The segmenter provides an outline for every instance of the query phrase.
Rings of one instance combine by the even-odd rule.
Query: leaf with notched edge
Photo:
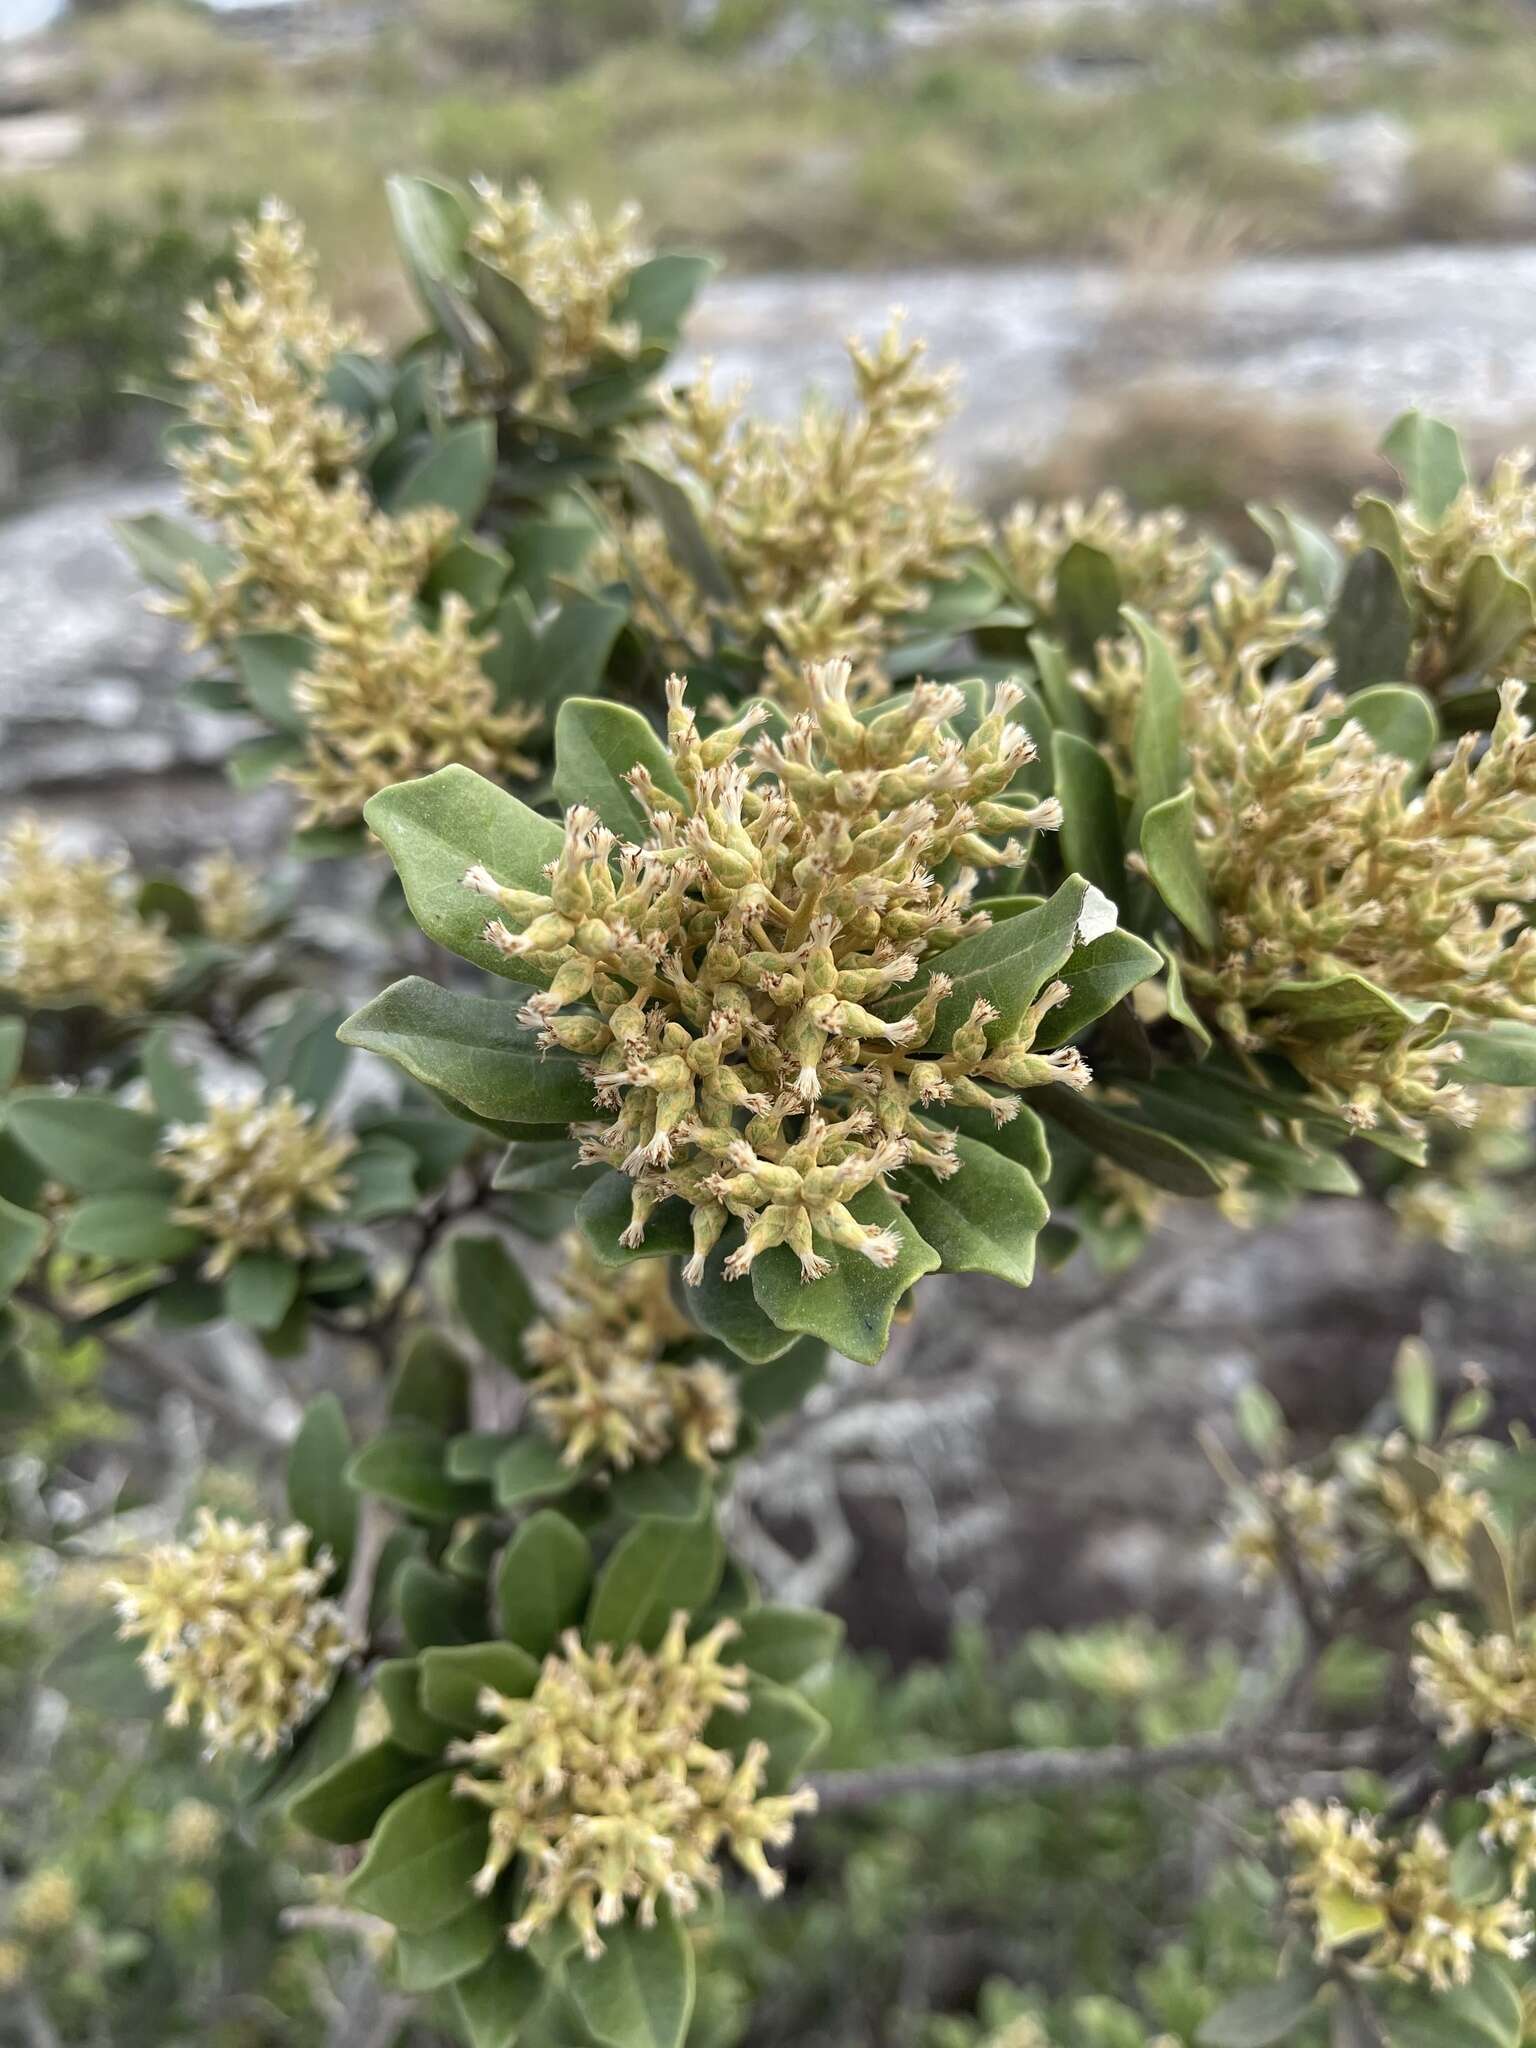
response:
[[[925,1273],[939,1269],[941,1255],[923,1240],[904,1213],[877,1187],[868,1187],[848,1205],[857,1221],[895,1230],[901,1244],[895,1264],[879,1268],[856,1250],[818,1242],[818,1252],[830,1261],[831,1269],[823,1278],[803,1282],[797,1256],[783,1245],[760,1255],[751,1268],[751,1284],[760,1308],[781,1328],[815,1336],[859,1363],[876,1364],[886,1348],[894,1312],[910,1286]]]

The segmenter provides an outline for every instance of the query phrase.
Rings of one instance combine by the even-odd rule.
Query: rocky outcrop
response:
[[[189,670],[178,625],[149,611],[137,573],[112,533],[112,521],[142,510],[173,507],[175,493],[164,483],[114,481],[81,487],[55,496],[0,527],[0,811],[26,804],[51,817],[121,834],[144,862],[160,862],[220,844],[252,849],[276,836],[282,802],[244,799],[232,805],[220,764],[238,730],[229,719],[190,707],[177,692]]]
[[[731,1501],[734,1532],[748,1558],[782,1597],[828,1600],[844,1612],[855,1639],[902,1659],[939,1653],[957,1612],[990,1622],[1005,1641],[1030,1627],[1070,1627],[1138,1611],[1165,1623],[1243,1630],[1244,1599],[1219,1551],[1223,1490],[1195,1435],[1202,1420],[1225,1432],[1238,1390],[1259,1381],[1277,1397],[1305,1452],[1358,1425],[1387,1391],[1394,1352],[1404,1335],[1424,1333],[1449,1384],[1470,1359],[1486,1369],[1503,1416],[1530,1415],[1535,1391],[1526,1336],[1536,1304],[1536,1279],[1405,1240],[1376,1204],[1315,1201],[1283,1225],[1245,1234],[1188,1204],[1128,1278],[1107,1282],[1084,1257],[1038,1279],[1028,1294],[972,1278],[920,1282],[911,1319],[878,1372],[847,1365],[740,1476]]]

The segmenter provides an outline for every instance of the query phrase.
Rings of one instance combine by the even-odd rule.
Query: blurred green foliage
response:
[[[787,1896],[766,1909],[733,1894],[717,1940],[752,2018],[738,2037],[754,2044],[792,2040],[807,2048],[913,2041],[929,2048],[978,2048],[1021,2010],[1039,2017],[1049,2038],[1083,2048],[1136,2048],[1160,2033],[1188,2042],[1203,2018],[1236,1988],[1261,1981],[1274,1968],[1268,1878],[1254,1866],[1228,1867],[1207,1882],[1211,1819],[1188,1789],[1120,1787],[1015,1799],[993,1789],[973,1802],[921,1795],[852,1815],[825,1815],[797,1841]],[[1061,1636],[1034,1634],[1006,1658],[994,1654],[980,1628],[960,1626],[950,1659],[893,1677],[875,1661],[841,1660],[809,1694],[833,1726],[823,1765],[833,1770],[1008,1747],[1031,1749],[1168,1740],[1216,1726],[1231,1699],[1238,1672],[1229,1649],[1199,1653],[1134,1621]],[[1242,1817],[1229,1808],[1222,1832]]]
[[[8,467],[17,482],[46,466],[124,453],[138,411],[128,392],[162,381],[189,298],[204,296],[229,269],[227,223],[240,208],[195,207],[167,192],[153,200],[141,218],[100,213],[73,227],[33,193],[0,196],[0,486]]]

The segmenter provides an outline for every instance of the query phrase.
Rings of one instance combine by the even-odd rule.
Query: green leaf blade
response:
[[[463,875],[472,865],[484,865],[503,886],[543,893],[545,864],[557,855],[565,837],[560,823],[542,817],[490,781],[459,765],[382,790],[364,807],[367,822],[391,856],[415,920],[428,937],[476,965],[508,979],[529,983],[537,978],[524,962],[510,960],[482,938],[491,905],[463,886]]]
[[[653,1926],[646,1928],[627,1918],[606,1933],[603,1955],[571,1969],[566,1983],[584,2023],[603,2048],[681,2048],[693,2007],[695,1990],[693,1951],[670,1904],[662,1907]]]
[[[857,1221],[894,1231],[901,1243],[896,1260],[890,1267],[878,1267],[855,1250],[825,1244],[818,1248],[831,1264],[825,1277],[805,1282],[796,1256],[782,1245],[757,1257],[749,1279],[759,1305],[779,1328],[817,1337],[856,1362],[874,1365],[885,1352],[895,1311],[906,1292],[923,1274],[938,1270],[941,1259],[894,1202],[877,1187],[869,1187],[848,1204]]]
[[[575,1058],[541,1047],[535,1033],[519,1022],[512,1002],[449,990],[415,976],[393,983],[345,1022],[339,1034],[344,1043],[375,1053],[476,1116],[497,1122],[562,1125],[591,1114],[592,1092]]]

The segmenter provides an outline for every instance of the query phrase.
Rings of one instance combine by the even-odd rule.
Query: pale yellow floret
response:
[[[1452,1852],[1436,1824],[1422,1820],[1407,1838],[1385,1837],[1375,1817],[1356,1813],[1334,1800],[1321,1807],[1299,1798],[1280,1813],[1281,1831],[1292,1857],[1291,1895],[1314,1922],[1318,1957],[1325,1960],[1335,1947],[1368,1941],[1363,1964],[1406,1980],[1421,1980],[1439,1992],[1468,1982],[1478,1952],[1521,1958],[1531,1942],[1531,1916],[1523,1906],[1521,1881],[1501,1896],[1471,1904],[1459,1898],[1452,1877]]]
[[[244,1253],[274,1251],[298,1260],[315,1249],[311,1226],[316,1216],[342,1209],[351,1182],[343,1170],[357,1143],[348,1132],[330,1130],[284,1088],[264,1097],[228,1099],[212,1104],[204,1121],[169,1126],[158,1157],[179,1183],[174,1219],[198,1230],[214,1242],[203,1267],[209,1278],[220,1278]]]
[[[1407,679],[1433,691],[1457,677],[1456,640],[1466,607],[1465,574],[1479,556],[1492,555],[1508,575],[1529,586],[1536,577],[1536,489],[1530,453],[1521,449],[1500,459],[1486,485],[1467,484],[1437,521],[1425,520],[1408,498],[1393,505],[1398,536],[1393,551],[1415,615],[1415,643]],[[1536,678],[1536,630],[1531,630],[1501,657],[1511,674],[1527,681]],[[1371,524],[1363,515],[1346,523],[1339,537],[1352,550],[1373,543]]]
[[[1341,1489],[1335,1480],[1316,1480],[1295,1467],[1262,1475],[1253,1492],[1243,1498],[1225,1531],[1224,1546],[1227,1557],[1238,1567],[1246,1584],[1254,1588],[1275,1579],[1289,1562],[1325,1580],[1336,1576],[1347,1555],[1343,1529]]]
[[[947,1104],[983,1110],[1006,1122],[1024,1088],[1087,1085],[1088,1070],[1075,1050],[1035,1051],[1040,1024],[1068,991],[1054,981],[1006,1031],[983,998],[933,1040],[951,984],[940,968],[945,949],[989,920],[969,907],[975,867],[999,862],[994,835],[1048,828],[1059,812],[1013,789],[1035,750],[1011,716],[1019,692],[1004,684],[965,741],[944,728],[962,702],[958,690],[922,685],[878,717],[861,722],[849,704],[850,664],[839,661],[806,671],[808,706],[781,740],[761,738],[746,763],[742,747],[762,708],[706,737],[698,731],[679,678],[669,683],[669,752],[681,801],[636,768],[629,779],[651,822],[643,844],[622,846],[589,810],[572,808],[544,892],[507,888],[479,865],[463,881],[500,910],[484,938],[510,959],[534,961],[550,987],[529,999],[523,1017],[550,1043],[581,1055],[609,1121],[575,1127],[587,1160],[621,1169],[635,1181],[626,1245],[641,1244],[651,1210],[672,1196],[690,1208],[694,1249],[683,1276],[694,1285],[733,1217],[745,1230],[723,1271],[738,1280],[765,1251],[787,1245],[808,1280],[824,1274],[832,1246],[890,1266],[901,1244],[889,1222],[859,1221],[850,1205],[903,1170],[950,1176],[960,1164],[953,1134],[933,1113]]]
[[[261,872],[224,851],[207,856],[194,868],[191,880],[192,892],[197,900],[203,929],[211,939],[234,947],[248,942],[265,921]]]
[[[204,1864],[215,1855],[226,1834],[226,1821],[219,1809],[200,1799],[189,1797],[178,1801],[167,1816],[165,1840],[167,1850],[173,1861],[186,1865]]]
[[[0,987],[35,1008],[90,1003],[118,1016],[142,1009],[175,974],[180,956],[160,924],[140,916],[134,902],[135,885],[124,857],[68,856],[57,850],[54,835],[29,815],[14,821],[0,841]]]
[[[1384,1441],[1379,1456],[1371,1462],[1367,1482],[1395,1538],[1415,1554],[1436,1586],[1447,1587],[1466,1583],[1470,1574],[1469,1540],[1474,1529],[1487,1520],[1492,1506],[1486,1493],[1474,1486],[1466,1473],[1440,1455],[1410,1444],[1398,1433]]]
[[[1413,1636],[1419,1649],[1412,1662],[1420,1711],[1455,1741],[1476,1733],[1512,1732],[1536,1740],[1536,1648],[1527,1629],[1518,1637],[1496,1632],[1474,1639],[1456,1616],[1446,1611],[1416,1625]]]
[[[1479,1796],[1487,1811],[1479,1837],[1486,1848],[1506,1851],[1511,1859],[1513,1889],[1523,1897],[1536,1877],[1536,1780],[1526,1777],[1511,1777],[1485,1789]]]
[[[875,658],[890,639],[892,619],[922,609],[930,583],[959,574],[963,552],[982,537],[981,524],[958,502],[933,459],[937,436],[952,409],[952,378],[925,367],[922,344],[906,344],[895,321],[872,349],[849,342],[856,403],[845,411],[815,402],[789,427],[746,416],[741,393],[719,400],[704,378],[670,396],[657,461],[692,493],[701,525],[733,594],[730,600],[704,597],[672,558],[662,530],[649,519],[621,529],[616,546],[599,557],[596,573],[640,580],[640,617],[681,656],[707,651],[711,617],[739,640],[769,634],[767,689],[793,707],[805,704],[802,665],[846,657],[853,665],[859,695],[884,694]]]
[[[703,1732],[717,1713],[740,1714],[748,1705],[745,1668],[720,1663],[720,1653],[738,1629],[726,1620],[690,1644],[687,1615],[677,1613],[656,1650],[585,1646],[573,1630],[545,1660],[532,1695],[524,1700],[482,1693],[480,1710],[497,1725],[451,1752],[466,1766],[454,1789],[489,1810],[490,1845],[474,1889],[487,1895],[516,1857],[525,1863],[521,1910],[507,1937],[518,1948],[563,1918],[593,1959],[604,1951],[602,1933],[630,1913],[649,1926],[664,1902],[684,1916],[720,1885],[719,1858],[727,1852],[770,1898],[783,1887],[765,1852],[788,1844],[796,1815],[814,1810],[814,1793],[764,1794],[767,1748],[754,1740],[739,1760],[706,1742]]]
[[[606,220],[601,222],[583,201],[556,210],[531,180],[523,180],[511,196],[489,180],[476,183],[479,208],[469,234],[469,251],[520,288],[539,318],[537,344],[528,373],[507,396],[556,418],[575,417],[563,386],[605,358],[634,359],[643,340],[637,322],[620,318],[618,309],[634,272],[652,253],[639,231],[639,208],[628,203]]]
[[[168,607],[191,624],[197,639],[223,645],[250,628],[310,634],[322,650],[293,691],[306,722],[306,756],[284,772],[302,793],[305,823],[343,824],[356,819],[368,798],[389,784],[459,760],[489,773],[531,774],[520,744],[539,720],[520,707],[498,708],[463,604],[450,597],[431,621],[417,604],[423,581],[457,530],[454,514],[436,505],[390,515],[375,503],[357,466],[364,450],[360,425],[324,396],[325,379],[342,354],[370,347],[360,330],[338,322],[316,289],[314,260],[297,225],[278,206],[269,206],[238,240],[239,278],[190,315],[189,350],[177,370],[191,388],[187,412],[200,433],[175,454],[190,504],[213,528],[233,562],[225,573],[187,568],[182,596]]]
[[[1196,618],[1200,648],[1181,665],[1197,849],[1217,925],[1217,945],[1207,952],[1186,936],[1181,961],[1186,989],[1240,1052],[1280,1051],[1310,1084],[1316,1104],[1354,1127],[1390,1126],[1417,1135],[1426,1116],[1464,1122],[1473,1109],[1455,1080],[1457,1028],[1501,1020],[1536,1023],[1536,936],[1526,927],[1524,907],[1536,892],[1536,738],[1520,709],[1521,685],[1506,682],[1491,735],[1466,735],[1422,786],[1349,715],[1349,699],[1330,693],[1325,664],[1289,679],[1273,670],[1280,652],[1305,648],[1316,621],[1285,608],[1289,565],[1282,561],[1262,582],[1225,572]],[[1132,783],[1131,737],[1146,670],[1142,653],[1108,652],[1089,691],[1108,722],[1107,751],[1122,781]],[[1295,985],[1352,974],[1382,990],[1388,1001],[1321,1018],[1287,992]]]
[[[1055,611],[1057,593],[1056,582],[1062,559],[1074,545],[1082,544],[1110,557],[1116,572],[1121,603],[1169,626],[1181,626],[1219,565],[1217,551],[1204,536],[1185,538],[1186,517],[1172,507],[1140,516],[1130,511],[1122,494],[1109,488],[1090,501],[1069,500],[1056,504],[1021,501],[1002,520],[998,535],[998,551],[1024,597],[1047,618]]]
[[[708,1470],[735,1447],[741,1410],[733,1378],[711,1360],[666,1361],[666,1350],[697,1335],[672,1303],[665,1264],[644,1260],[616,1270],[600,1267],[578,1234],[566,1239],[559,1283],[564,1300],[553,1314],[524,1331],[523,1350],[539,1370],[532,1383],[534,1414],[573,1467],[592,1457],[619,1469],[660,1460],[674,1450]]]
[[[11,1901],[11,1916],[17,1930],[34,1939],[43,1939],[64,1932],[74,1923],[79,1910],[79,1892],[75,1881],[65,1870],[48,1868],[36,1872],[16,1888]]]
[[[155,1547],[108,1588],[116,1601],[120,1636],[145,1642],[138,1661],[153,1687],[171,1694],[165,1717],[171,1726],[197,1726],[211,1752],[244,1751],[269,1757],[329,1694],[339,1668],[356,1647],[341,1609],[324,1591],[332,1567],[328,1551],[312,1549],[310,1532],[297,1523],[274,1534],[267,1526],[217,1518],[205,1508],[187,1541]]]

